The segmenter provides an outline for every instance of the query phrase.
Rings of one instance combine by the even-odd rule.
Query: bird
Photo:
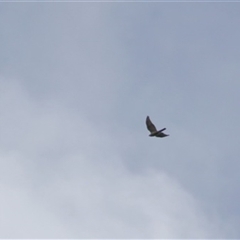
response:
[[[161,137],[161,138],[169,136],[169,135],[162,132],[165,130],[166,130],[166,128],[160,129],[162,130],[157,130],[155,126],[151,121],[149,117],[150,116],[147,116],[146,121],[147,128],[150,132],[150,136],[149,134],[150,137],[156,136],[154,137]]]

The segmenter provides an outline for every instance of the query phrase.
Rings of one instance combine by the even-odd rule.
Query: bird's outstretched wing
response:
[[[157,132],[161,132],[167,129],[165,128],[162,129]]]
[[[156,127],[155,126],[151,121],[149,117],[150,116],[147,116],[146,121],[147,129],[152,133],[157,131]]]

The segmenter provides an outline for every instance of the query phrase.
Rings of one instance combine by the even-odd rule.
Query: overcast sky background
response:
[[[239,135],[240,131],[240,30],[240,3],[10,3],[0,3],[0,197],[0,238],[240,238],[240,209],[239,205],[240,191],[239,179],[240,165]],[[149,138],[144,121],[148,114],[159,129],[166,126],[169,138]]]

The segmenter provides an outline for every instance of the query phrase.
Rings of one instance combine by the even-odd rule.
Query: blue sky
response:
[[[240,56],[239,3],[114,3],[1,3],[0,26],[1,33],[0,44],[0,180],[1,203],[0,238],[236,238],[240,238],[239,177],[239,123],[240,119],[239,100]],[[148,137],[145,120],[148,114],[159,129],[165,127],[169,137],[162,139]]]

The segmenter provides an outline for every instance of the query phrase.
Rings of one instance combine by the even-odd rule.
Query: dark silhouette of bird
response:
[[[165,130],[166,130],[166,128],[160,129],[162,130],[157,130],[155,126],[151,121],[149,117],[150,116],[147,116],[146,121],[147,129],[150,131],[150,135],[148,136],[154,137],[152,136],[158,137],[162,137],[160,138],[168,136],[170,136],[162,132]]]

